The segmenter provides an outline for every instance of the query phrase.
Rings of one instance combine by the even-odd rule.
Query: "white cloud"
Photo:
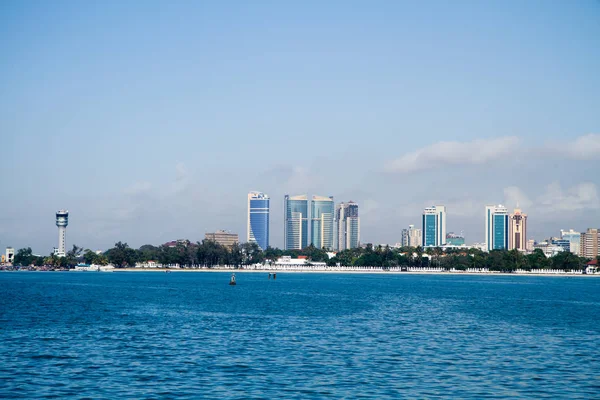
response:
[[[591,210],[600,209],[600,198],[596,184],[587,182],[578,184],[564,190],[558,182],[554,182],[546,186],[544,193],[536,197],[534,201],[529,200],[528,196],[519,188],[514,186],[508,187],[504,189],[505,199],[505,203],[510,209],[518,204],[525,210],[531,209],[551,215],[560,212],[571,212],[583,210]]]
[[[563,192],[563,190],[558,182],[554,182],[546,187],[545,193],[538,199],[541,209],[546,212],[566,212],[590,209],[600,209],[600,198],[598,194],[598,190],[596,185],[592,183],[581,183],[574,186]]]
[[[482,164],[496,160],[512,152],[519,143],[519,138],[511,136],[507,136],[493,139],[479,139],[468,142],[459,142],[455,141],[447,142],[438,142],[410,153],[405,154],[398,159],[389,162],[386,169],[391,172],[407,173],[455,165],[473,165]]]
[[[600,153],[600,134],[593,134],[593,133],[578,137],[575,141],[563,143],[551,143],[547,145],[547,149],[557,154],[561,154],[570,158],[578,160],[587,160],[597,158]]]

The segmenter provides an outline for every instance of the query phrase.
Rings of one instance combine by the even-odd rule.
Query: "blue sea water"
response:
[[[0,398],[326,398],[583,398],[600,398],[600,279],[552,277],[372,274],[366,275],[278,273],[277,280],[268,280],[266,273],[238,273],[238,286],[228,286],[229,274],[223,273],[0,273]]]

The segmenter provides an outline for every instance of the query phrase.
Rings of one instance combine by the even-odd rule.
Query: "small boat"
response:
[[[235,275],[233,272],[230,279],[229,285],[236,285],[236,280]]]

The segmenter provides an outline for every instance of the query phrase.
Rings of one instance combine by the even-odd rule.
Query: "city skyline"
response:
[[[600,234],[597,228],[588,228],[586,232],[560,230],[560,235],[545,237],[540,242],[527,237],[527,215],[517,208],[510,214],[504,205],[485,205],[486,238],[484,242],[465,243],[464,234],[445,233],[446,209],[444,205],[425,207],[422,216],[423,229],[418,229],[411,225],[401,231],[401,241],[394,246],[413,247],[421,246],[425,248],[462,246],[481,249],[487,252],[494,250],[520,250],[528,253],[536,249],[542,250],[546,256],[553,256],[562,251],[566,251],[589,258],[597,254],[600,246]],[[301,250],[307,248],[309,243],[323,249],[333,251],[342,251],[360,246],[360,220],[358,216],[358,205],[352,201],[335,204],[333,196],[312,196],[310,219],[308,213],[308,195],[289,196],[284,195],[284,207],[290,217],[284,227],[284,236],[290,228],[290,243],[284,250]],[[269,196],[261,192],[251,191],[248,195],[248,242],[258,243],[251,228],[252,213],[259,217],[259,223],[254,225],[268,235],[269,231]],[[56,214],[56,225],[59,229],[58,247],[53,248],[52,254],[63,258],[66,254],[65,230],[68,223],[69,211],[60,209]],[[212,240],[229,248],[235,243],[242,243],[237,233],[220,229],[215,232],[205,232],[205,239]],[[178,239],[164,244],[195,242],[188,239]],[[13,246],[7,246],[5,258],[9,258],[9,251],[14,252]],[[324,232],[332,232],[328,239],[324,238]],[[312,231],[310,238],[302,233]],[[369,243],[380,246],[388,244]],[[335,214],[330,212],[335,205]],[[324,221],[329,222],[329,226],[325,227]],[[269,245],[263,248],[259,245],[260,250],[266,249]],[[310,228],[302,228],[308,224]],[[426,231],[427,236],[421,234]]]
[[[269,243],[284,248],[282,197],[287,193],[317,193],[360,203],[362,242],[391,243],[400,241],[400,229],[412,224],[418,227],[424,206],[444,203],[450,212],[446,231],[465,232],[469,242],[483,241],[485,227],[481,220],[483,205],[501,202],[512,211],[518,204],[528,215],[527,236],[539,239],[569,228],[582,232],[600,222],[600,189],[595,161],[600,151],[600,99],[598,1],[538,3],[534,2],[452,3],[389,2],[352,4],[250,3],[234,7],[225,3],[103,3],[92,11],[85,2],[36,3],[4,2],[0,5],[3,56],[11,62],[0,64],[0,114],[2,138],[0,245],[32,248],[44,254],[57,245],[53,213],[66,206],[71,213],[66,242],[102,249],[121,239],[136,247],[183,237],[202,239],[204,233],[226,228],[246,238],[247,209],[240,199],[258,188],[271,196]],[[293,151],[295,145],[310,145],[310,151]]]

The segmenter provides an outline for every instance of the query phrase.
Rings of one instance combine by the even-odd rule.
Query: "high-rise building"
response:
[[[596,229],[588,228],[586,232],[580,234],[580,256],[588,258],[593,258],[598,257],[599,253],[600,243],[600,230]]]
[[[284,246],[286,250],[297,249],[302,249],[308,246],[308,200],[307,195],[301,195],[293,196],[285,195],[284,200]]]
[[[269,245],[269,222],[270,200],[269,196],[261,192],[252,191],[248,195],[248,210],[247,233],[247,242],[252,242],[257,243],[260,248],[264,251]]]
[[[213,233],[205,233],[205,240],[209,240],[217,243],[231,250],[231,249],[235,243],[239,243],[239,238],[238,234],[228,232],[223,230],[219,230]]]
[[[326,197],[313,195],[311,202],[311,243],[316,247],[320,249],[325,248],[327,251],[333,249],[334,243],[334,208],[335,208],[333,196]]]
[[[414,225],[409,225],[408,229],[402,229],[402,241],[401,243],[403,247],[416,247],[422,245],[422,233],[421,229],[415,228]]]
[[[572,229],[568,231],[561,230],[561,239],[569,241],[569,251],[574,254],[580,256],[580,247],[581,233],[577,232]]]
[[[425,208],[422,220],[422,247],[441,246],[445,244],[446,236],[446,207],[442,205],[438,205]]]
[[[66,254],[66,228],[68,224],[68,217],[69,215],[68,210],[60,210],[56,212],[56,225],[58,228],[58,232],[59,238],[58,243],[58,247],[55,251],[55,254],[60,257],[64,257]]]
[[[508,250],[516,249],[523,252],[527,251],[527,234],[526,230],[527,226],[527,215],[522,213],[520,209],[516,208],[510,216],[509,243]]]
[[[347,203],[341,203],[336,206],[335,217],[337,230],[336,241],[336,249],[339,251],[359,247],[360,243],[360,222],[358,210],[358,204],[351,201]]]
[[[507,208],[501,205],[487,205],[486,209],[485,232],[486,236],[485,241],[487,251],[498,249],[508,249],[509,243],[509,217]]]

